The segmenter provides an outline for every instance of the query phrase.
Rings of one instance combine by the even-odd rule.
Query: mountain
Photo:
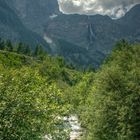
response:
[[[60,14],[57,0],[5,0],[7,3],[15,12],[21,20],[27,27],[36,32],[42,34],[43,32],[44,25],[46,24],[49,18],[53,17],[58,14]]]
[[[132,42],[140,42],[140,13],[139,15],[140,8],[140,4],[138,5],[137,5],[133,8],[122,18],[117,21],[117,23],[121,25],[122,26],[121,30],[125,32],[125,36]]]
[[[23,29],[27,28],[33,32],[35,32],[41,36],[42,40],[45,40],[49,45],[51,49],[51,53],[55,55],[61,55],[65,57],[65,58],[73,63],[77,63],[81,65],[81,64],[86,66],[90,64],[95,66],[93,67],[98,67],[102,63],[104,59],[112,50],[115,43],[116,42],[121,39],[126,39],[130,42],[140,42],[140,15],[139,13],[140,9],[140,5],[137,5],[130,10],[125,16],[120,19],[114,20],[107,16],[103,16],[99,15],[91,16],[74,14],[68,15],[62,14],[59,10],[59,8],[57,0],[4,0],[7,4],[14,12],[16,14],[16,19],[20,20],[23,24],[19,28]],[[11,24],[11,20],[7,23]],[[17,23],[16,20],[13,21]],[[26,36],[24,34],[23,38]]]
[[[45,34],[50,38],[53,40],[53,38],[57,39],[61,39],[72,43],[75,44],[81,48],[82,48],[86,49],[89,56],[90,56],[91,60],[95,67],[99,65],[102,61],[104,57],[102,56],[107,56],[111,51],[116,41],[120,40],[121,39],[125,39],[129,41],[130,42],[140,42],[140,15],[139,13],[140,9],[140,5],[137,5],[129,11],[125,16],[120,19],[116,20],[113,20],[107,16],[95,15],[96,16],[76,15],[78,14],[72,15],[66,15],[62,14],[51,20],[46,24],[45,29]]]
[[[46,47],[47,50],[49,50],[49,47],[45,40],[39,35],[36,33],[30,30],[26,27],[23,24],[14,11],[8,6],[4,0],[0,0],[0,37],[7,39],[10,39],[15,42],[19,42],[20,41],[31,45],[32,47],[38,44],[41,44]]]

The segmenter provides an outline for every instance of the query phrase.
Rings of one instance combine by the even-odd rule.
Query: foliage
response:
[[[41,45],[37,45],[34,52],[34,56],[42,58],[44,54],[44,51],[42,46]]]
[[[5,47],[6,45],[5,50],[12,52],[13,50],[13,46],[10,40],[7,40],[5,43]]]
[[[139,119],[140,109],[139,111],[140,106],[139,102],[140,96],[140,87],[139,89],[140,83],[140,61],[139,57],[140,51],[140,45],[134,45],[132,46],[122,42],[124,44],[119,44],[119,48],[115,50],[109,58],[107,62],[102,66],[100,71],[96,73],[94,84],[86,102],[87,111],[83,113],[83,117],[87,116],[84,123],[87,129],[87,135],[85,139],[90,140],[134,140],[138,140],[140,135],[139,131],[140,127],[140,117]]]
[[[41,45],[37,45],[36,49],[33,51],[31,51],[31,47],[30,46],[25,44],[21,42],[20,42],[16,44],[11,44],[13,43],[9,40],[2,40],[0,37],[0,50],[4,50],[10,52],[15,52],[19,54],[23,54],[29,56],[34,56],[40,58],[42,58],[45,54],[46,53],[42,46]]]
[[[56,116],[63,115],[64,111],[63,110],[63,99],[61,91],[57,88],[55,84],[49,84],[48,86],[48,82],[42,77],[41,77],[37,71],[33,71],[33,69],[26,67],[22,67],[22,69],[5,69],[2,65],[0,68],[0,101],[1,99],[0,106],[0,127],[1,131],[0,132],[1,139],[8,139],[12,140],[24,139],[22,140],[29,139],[41,139],[41,137],[45,136],[46,133],[53,133],[53,136],[58,131],[56,126],[57,126],[58,121],[56,117]]]
[[[73,79],[72,76],[75,75],[75,82],[79,74],[74,70],[70,70],[65,64],[64,60],[60,57],[51,57],[46,54],[42,61],[38,56],[36,57],[30,57],[22,53],[18,54],[9,50],[5,51],[1,50],[0,53],[0,139],[2,140],[6,139],[13,140],[37,139],[38,140],[43,138],[47,134],[52,136],[53,140],[60,140],[64,139],[64,140],[68,138],[69,131],[65,129],[65,125],[64,121],[60,118],[68,114],[72,105],[66,102],[66,97],[64,87],[70,88],[70,80]],[[65,70],[65,76],[63,74]]]
[[[29,46],[24,44],[20,42],[17,46],[16,51],[18,52],[16,53],[28,55],[30,56],[31,54],[31,50]]]
[[[5,45],[3,40],[0,38],[0,50],[3,50],[5,46],[3,45]]]
[[[140,61],[139,57],[140,53],[140,45],[130,45],[124,40],[117,43],[115,48],[110,56],[106,60],[99,70],[94,70],[92,66],[90,66],[83,71],[77,70],[65,62],[63,58],[50,56],[45,52],[41,46],[37,46],[33,53],[29,51],[29,47],[22,43],[16,44],[17,48],[9,41],[0,40],[0,116],[0,140],[27,140],[41,140],[46,134],[54,140],[65,140],[69,139],[69,130],[65,128],[66,124],[62,118],[71,114],[77,114],[86,133],[82,139],[86,140],[138,140],[140,137],[139,127],[140,117],[139,119],[140,111],[140,102],[139,104],[140,96]]]

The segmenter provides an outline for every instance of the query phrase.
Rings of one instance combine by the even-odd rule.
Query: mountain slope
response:
[[[62,39],[71,42],[76,45],[87,50],[89,56],[92,56],[92,60],[90,61],[94,61],[94,66],[98,66],[102,61],[99,60],[100,56],[95,52],[98,52],[106,56],[110,53],[116,41],[120,40],[121,39],[126,39],[130,42],[140,42],[140,15],[139,13],[140,9],[140,5],[137,5],[129,11],[125,16],[120,19],[116,20],[113,20],[107,16],[95,15],[96,16],[73,15],[66,15],[62,14],[58,16],[52,20],[49,20],[45,27],[45,33],[48,37],[58,39]],[[99,61],[99,63],[95,62]]]
[[[138,5],[137,5],[128,12],[124,17],[117,21],[118,24],[122,25],[122,26],[125,31],[126,35],[125,36],[132,42],[137,41],[135,42],[140,42],[140,13],[139,15],[140,9],[140,4]],[[134,39],[135,37],[135,41]]]
[[[94,64],[100,65],[100,62],[104,60],[105,56],[104,55],[97,51],[93,53],[91,54],[93,55],[89,55],[89,53],[86,49],[86,48],[79,47],[79,46],[67,41],[61,39],[57,39],[53,42],[57,43],[54,45],[56,46],[55,49],[55,55],[59,55],[64,57],[68,62],[73,64],[74,65],[80,64],[78,65],[85,67],[89,65],[94,66],[92,65],[96,66]],[[98,59],[96,60],[94,60],[94,56],[98,57]],[[51,45],[50,46],[51,48]]]
[[[126,39],[130,42],[140,42],[140,15],[139,13],[140,9],[140,5],[137,5],[130,10],[125,16],[117,20],[113,20],[107,16],[95,15],[96,16],[79,15],[77,14],[67,15],[60,13],[57,0],[5,0],[11,9],[13,10],[24,25],[24,29],[25,31],[25,26],[34,32],[38,33],[43,38],[47,41],[50,46],[52,52],[57,55],[61,55],[70,60],[75,61],[79,64],[86,65],[92,64],[94,67],[98,67],[103,61],[105,57],[111,52],[114,45],[118,40],[122,39]],[[19,37],[14,31],[13,33],[15,38]],[[11,27],[9,31],[12,35]],[[23,39],[28,34],[24,34]],[[69,55],[66,55],[66,52],[68,52]],[[8,21],[9,24],[12,21]],[[23,24],[22,26],[19,27],[23,28]],[[71,45],[71,47],[66,47]],[[8,29],[7,27],[4,29]],[[76,56],[80,55],[80,57]]]
[[[43,26],[47,23],[48,19],[52,16],[52,17],[57,14],[60,14],[58,6],[57,0],[5,0],[7,3],[15,12],[24,24],[30,29],[31,29],[36,32],[40,34],[44,33],[43,32]]]
[[[41,44],[46,47],[47,50],[48,46],[46,42],[38,35],[32,31],[31,31],[24,26],[18,17],[15,13],[5,2],[6,1],[0,0],[0,37],[7,39],[10,39],[16,42],[22,41],[23,42],[29,44],[33,46],[37,44]]]

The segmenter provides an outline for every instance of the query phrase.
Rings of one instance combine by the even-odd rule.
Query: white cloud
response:
[[[140,0],[58,0],[59,6],[60,11],[66,14],[75,14],[73,13],[82,14],[94,15],[96,14],[107,15],[113,18],[119,18],[121,17],[135,5],[140,3]]]

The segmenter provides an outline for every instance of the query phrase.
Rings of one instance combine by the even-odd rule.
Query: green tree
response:
[[[39,74],[36,70],[28,67],[23,67],[20,69],[5,69],[0,64],[0,139],[3,140],[40,140],[47,134],[51,134],[54,140],[61,140],[60,138],[66,139],[64,130],[59,127],[64,124],[59,118],[64,112],[63,95],[61,91],[54,83],[48,84],[47,80],[41,76]]]
[[[0,50],[4,50],[5,48],[5,44],[4,39],[3,41],[0,37]]]
[[[22,42],[20,42],[17,46],[17,53],[20,53],[18,54],[23,53],[23,48],[24,46]]]
[[[93,87],[86,102],[87,111],[82,113],[86,116],[85,122],[87,129],[87,135],[86,139],[89,140],[94,140],[92,139],[99,140],[138,140],[140,135],[139,131],[140,127],[140,119],[138,114],[140,114],[140,105],[139,101],[140,97],[140,87],[139,89],[140,81],[140,67],[139,63],[140,45],[134,45],[132,46],[128,45],[122,45],[120,49],[116,49],[112,54],[108,60],[102,67],[100,71],[96,74]]]
[[[95,69],[93,65],[89,65],[86,69],[85,71],[90,72],[95,72]]]
[[[60,67],[64,67],[65,66],[65,62],[64,58],[63,58],[59,56],[57,56],[56,59],[57,60]]]
[[[5,50],[8,51],[12,52],[13,50],[13,46],[11,41],[9,40],[8,39],[5,43]]]
[[[30,46],[24,44],[20,42],[17,47],[17,53],[21,54],[28,55],[30,56],[31,54],[31,50]]]
[[[123,39],[119,41],[118,41],[115,46],[115,49],[113,50],[120,50],[124,48],[125,47],[129,47],[129,42],[128,44],[127,40]]]
[[[34,54],[36,56],[40,56],[44,54],[44,51],[42,46],[41,45],[37,45],[35,49]]]
[[[31,53],[31,49],[30,46],[26,45],[24,53],[25,55],[29,55],[30,57]]]

